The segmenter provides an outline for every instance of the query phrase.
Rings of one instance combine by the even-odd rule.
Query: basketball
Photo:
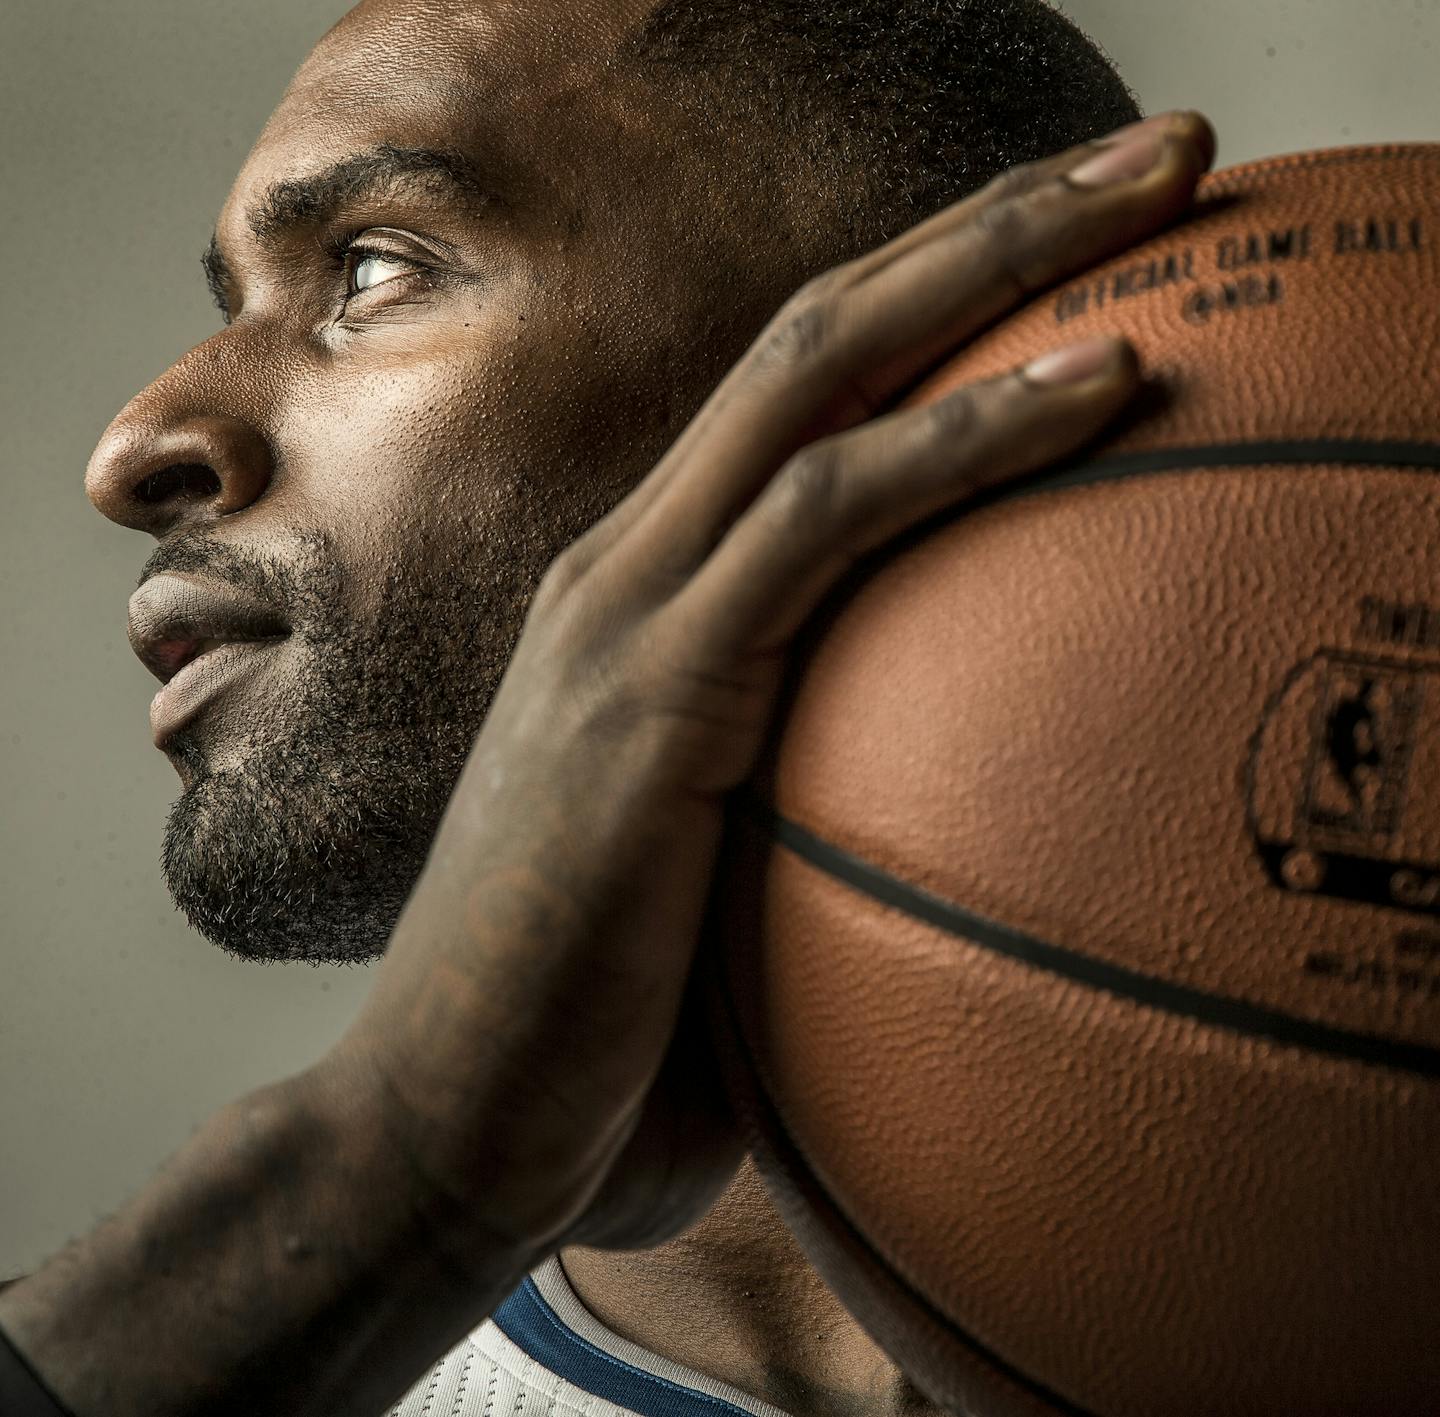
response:
[[[1124,418],[1074,461],[930,523],[860,569],[802,643],[765,767],[735,805],[704,964],[707,1009],[731,1100],[776,1206],[827,1283],[872,1336],[940,1406],[983,1416],[1440,1412],[1440,298],[1440,144],[1311,151],[1209,175],[1187,216],[1158,237],[1032,301],[906,395],[907,407],[1010,369],[1070,338],[1122,333],[1140,351],[1147,386]]]

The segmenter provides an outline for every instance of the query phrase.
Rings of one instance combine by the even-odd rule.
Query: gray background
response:
[[[149,741],[146,706],[156,686],[124,642],[125,604],[151,542],[107,523],[83,499],[82,470],[95,439],[127,398],[216,326],[196,262],[233,174],[306,48],[346,7],[332,0],[6,0],[0,66],[0,464],[4,501],[0,524],[0,897],[5,919],[0,986],[0,1277],[27,1269],[121,1201],[218,1104],[311,1062],[344,1027],[368,983],[366,970],[247,966],[228,959],[189,931],[164,892],[157,866],[161,826],[179,781]],[[1440,0],[1070,0],[1065,8],[1109,50],[1150,112],[1183,105],[1205,109],[1221,130],[1220,166],[1267,154],[1355,142],[1440,139]]]

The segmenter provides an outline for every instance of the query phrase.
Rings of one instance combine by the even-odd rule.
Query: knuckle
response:
[[[984,251],[999,273],[1012,287],[1017,297],[1026,295],[1046,278],[1046,265],[1036,255],[1038,233],[1042,224],[1038,219],[1032,189],[1028,193],[987,205],[976,216],[976,232]]]
[[[1034,214],[1028,198],[1017,195],[982,207],[976,217],[976,229],[982,240],[999,254],[1005,254],[1029,240],[1034,226]]]
[[[597,692],[586,718],[589,735],[612,746],[634,740],[641,730],[653,723],[655,716],[643,684],[622,681],[605,687],[604,692]]]
[[[984,190],[984,195],[993,202],[1001,203],[1022,200],[1050,181],[1053,175],[1053,160],[1042,160],[1007,168],[991,180]]]
[[[637,583],[647,602],[662,604],[675,596],[694,578],[697,568],[696,558],[688,553],[683,556],[661,554],[648,562],[639,576]]]
[[[583,537],[558,554],[546,569],[537,586],[531,603],[534,609],[551,609],[562,601],[580,578],[588,559]]]
[[[794,305],[806,305],[833,299],[851,285],[854,279],[852,267],[855,263],[848,262],[841,265],[821,270],[810,277],[794,294],[788,303]]]
[[[965,386],[941,399],[927,408],[928,430],[932,436],[953,440],[967,437],[975,432],[980,419],[980,408],[976,390],[971,386]]]
[[[807,296],[790,301],[772,324],[760,346],[759,356],[762,366],[785,370],[809,367],[831,346],[835,325],[835,305],[831,296]]]
[[[847,309],[847,297],[865,278],[860,262],[850,261],[814,274],[782,306],[763,334],[756,352],[763,364],[781,369],[808,369],[822,363],[839,351],[842,317]]]
[[[840,290],[844,273],[844,266],[832,266],[824,271],[817,271],[792,296],[788,303],[794,305],[812,305],[817,301],[828,300]]]
[[[797,530],[835,522],[840,517],[844,502],[845,472],[839,445],[835,440],[823,440],[803,448],[790,458],[776,482],[772,504],[773,513],[785,528]]]

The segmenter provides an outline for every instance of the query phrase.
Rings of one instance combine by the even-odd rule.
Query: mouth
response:
[[[163,750],[176,732],[192,721],[223,692],[229,692],[253,678],[274,662],[278,648],[289,636],[273,636],[262,639],[186,642],[194,651],[166,681],[150,705],[150,723],[154,745]]]
[[[158,747],[220,690],[273,658],[277,645],[291,637],[291,628],[272,605],[232,585],[173,571],[149,578],[131,598],[129,608],[129,639],[136,656],[163,686],[151,706],[152,733]]]
[[[231,636],[164,640],[153,642],[141,657],[152,669],[163,684],[169,684],[181,671],[211,653],[228,645],[247,643],[269,643],[288,636],[275,635],[255,638]]]
[[[165,685],[193,661],[230,643],[257,642],[287,637],[291,628],[269,604],[231,586],[178,573],[164,573],[151,578],[130,598],[128,635],[136,656]]]

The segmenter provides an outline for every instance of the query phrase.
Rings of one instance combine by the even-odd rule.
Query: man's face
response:
[[[229,952],[257,959],[367,960],[383,951],[519,633],[527,600],[549,560],[648,470],[790,287],[791,274],[748,259],[743,220],[716,218],[727,200],[703,176],[711,157],[704,136],[681,132],[629,64],[607,62],[653,0],[378,0],[355,9],[307,60],[244,166],[220,217],[209,267],[230,314],[227,324],[138,396],[106,431],[86,478],[90,497],[107,516],[158,538],[132,609],[142,635],[177,589],[218,585],[266,603],[290,634],[276,645],[228,651],[187,671],[155,727],[185,789],[167,821],[163,866],[172,895],[195,927]]]

